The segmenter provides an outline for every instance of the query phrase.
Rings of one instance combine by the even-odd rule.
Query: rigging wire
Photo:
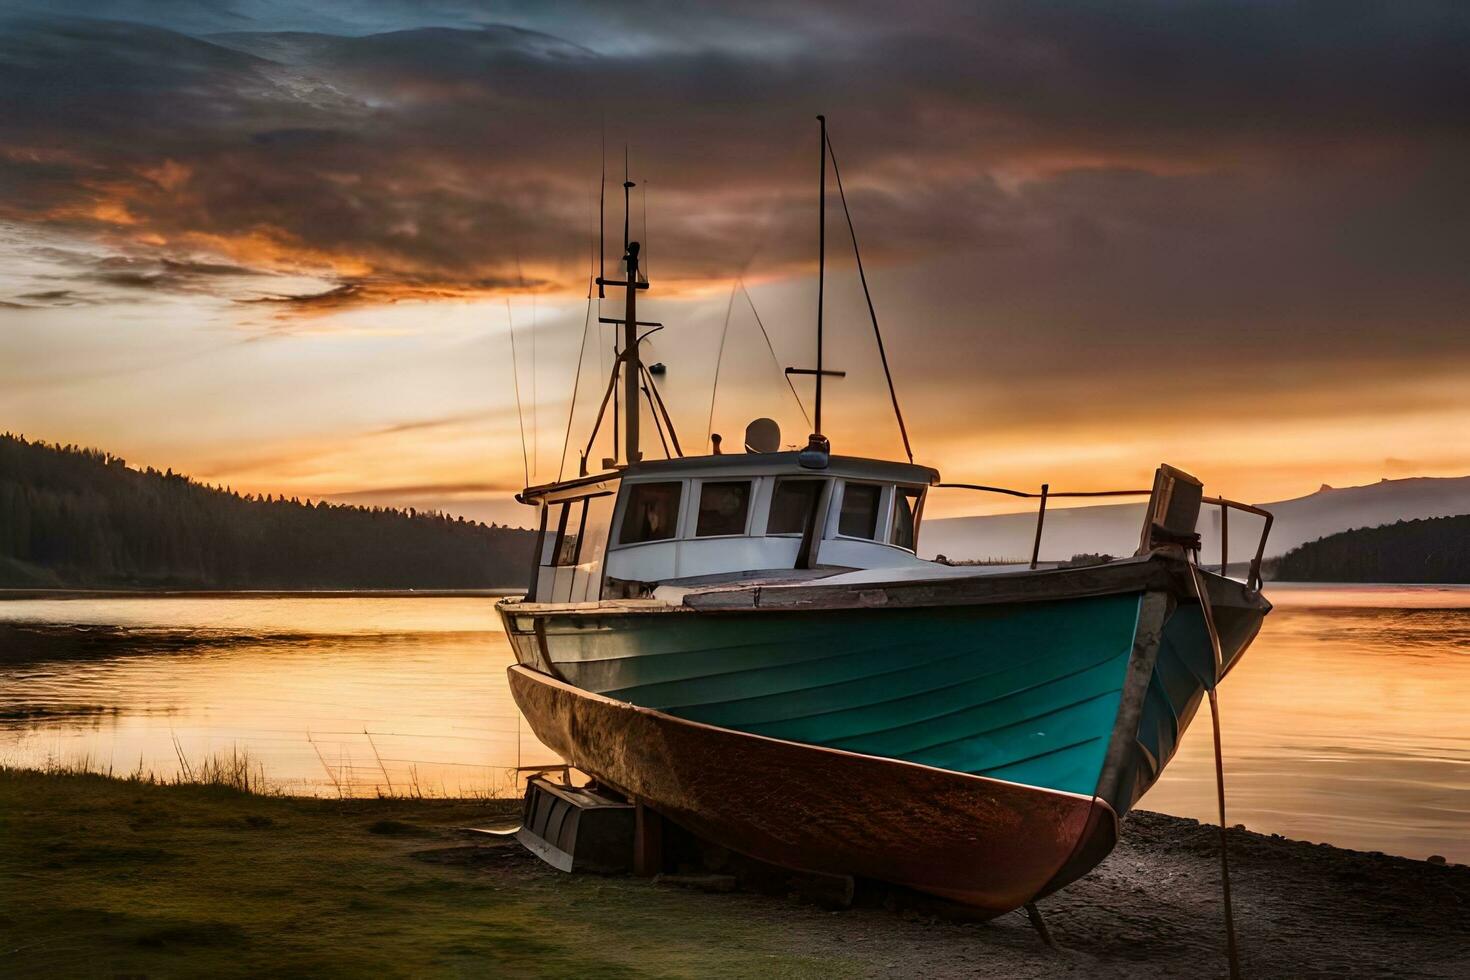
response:
[[[537,352],[537,334],[538,330],[537,297],[533,291],[531,298],[532,317],[531,358],[532,375],[531,381],[532,419],[532,458],[531,471],[539,476],[539,410]]]
[[[576,400],[579,389],[584,354],[591,322],[593,302],[589,287],[586,311],[584,315],[584,327],[572,392],[569,402],[567,423],[563,448],[558,469],[557,482],[561,481],[563,477],[576,404]]]
[[[519,381],[518,360],[516,352],[515,333],[509,298],[505,298],[508,329],[511,341],[513,384],[515,395],[522,450],[523,464],[524,486],[530,486],[530,475],[526,444],[524,419],[520,394]]]
[[[645,383],[644,390],[650,394],[650,413],[654,416],[656,424],[660,413],[663,420],[663,427],[667,429],[669,439],[673,445],[674,452],[680,459],[684,456],[673,421],[655,383],[653,375],[649,368],[640,364],[640,371]],[[667,458],[674,458],[668,454],[666,444],[665,449]],[[658,327],[648,333],[652,333],[663,328]]]
[[[913,453],[897,396],[874,306],[867,282],[853,223],[846,199],[834,150],[831,145],[830,135],[824,137],[851,238],[858,272],[874,331],[878,349],[896,419],[909,462],[913,462]]]
[[[599,300],[605,297],[605,290],[601,280],[606,279],[605,268],[605,195],[606,173],[606,136],[605,116],[602,122],[600,153],[600,183],[598,211],[598,275],[598,294]]]
[[[562,453],[560,454],[557,478],[558,483],[563,479],[566,462],[566,454],[569,448],[570,433],[572,428],[582,369],[585,357],[586,347],[592,316],[594,278],[598,275],[597,258],[598,235],[590,235],[589,240],[589,268],[587,294],[587,306],[584,315],[584,327],[574,377],[574,383],[569,401],[567,422]],[[591,205],[591,198],[589,193],[589,213]],[[599,225],[601,215],[599,211]]]
[[[757,325],[760,330],[777,371],[782,376],[808,427],[812,426],[811,418],[790,377],[782,370],[780,361],[774,350],[774,345],[742,277],[733,282],[717,353],[715,375],[712,387],[706,442],[710,440],[718,384],[725,346],[732,314],[734,300],[737,291],[744,295]]]
[[[753,299],[742,279],[739,284],[746,298],[758,326],[765,340],[773,361],[778,371],[784,379],[809,428],[812,428],[812,422],[801,399],[792,382],[790,376],[785,373],[775,352],[773,344],[754,303]]]
[[[673,454],[670,450],[668,441],[665,436],[664,428],[657,412],[655,411],[650,413],[661,442],[666,459],[674,459]],[[646,380],[647,376],[646,370],[640,372],[640,386],[651,406],[653,400],[653,395]]]
[[[760,208],[758,222],[763,228],[762,234],[754,237],[754,243],[741,263],[732,283],[730,303],[728,307],[717,355],[706,440],[707,444],[712,433],[712,422],[715,404],[715,389],[718,383],[723,352],[736,290],[744,288],[743,278],[763,252],[771,236],[769,232],[778,219],[778,207],[776,203],[769,201]],[[787,382],[809,428],[811,423],[805,408],[788,377]],[[805,151],[793,149],[789,150],[784,165],[789,166],[800,156],[804,157]],[[774,350],[767,334],[766,339],[775,360]],[[776,365],[779,372],[782,367],[777,359]],[[762,333],[765,327],[761,323]],[[754,312],[753,300],[751,304]]]
[[[539,472],[539,404],[537,400],[536,319],[535,296],[533,292],[532,298],[531,375],[532,424],[531,451],[532,463],[528,464],[528,474],[527,485],[529,485],[529,473]],[[518,288],[524,292],[525,285],[518,239],[515,254]],[[506,298],[508,320],[510,316],[509,297]],[[522,437],[524,445],[524,431]]]
[[[742,283],[737,279],[732,285],[717,352],[714,378],[712,383],[709,416],[707,426],[706,445],[710,443],[717,388],[722,364],[723,354],[736,292]]]

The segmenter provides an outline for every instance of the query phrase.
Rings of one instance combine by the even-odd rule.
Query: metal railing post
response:
[[[1031,570],[1037,568],[1040,547],[1049,489],[1049,484],[1043,482],[1041,489],[1035,536],[1030,563]]]
[[[1040,499],[1030,568],[1035,569],[1039,562],[1039,551],[1043,530],[1047,502],[1050,497],[1091,498],[1152,495],[1151,489],[1051,492],[1048,484],[1042,484],[1040,493],[969,483],[935,483],[936,488],[963,489],[1002,494],[1025,499]],[[1261,570],[1264,559],[1264,551],[1275,518],[1270,512],[1257,506],[1221,497],[1201,497],[1201,504],[1218,505],[1221,509],[1221,548],[1220,573],[1225,576],[1228,571],[1228,510],[1234,509],[1263,518],[1264,523],[1248,568],[1246,586],[1258,591],[1262,584]],[[1195,556],[1199,558],[1199,549],[1195,549]]]
[[[1221,529],[1221,567],[1220,574],[1228,577],[1228,521],[1229,505],[1222,500],[1220,507]]]

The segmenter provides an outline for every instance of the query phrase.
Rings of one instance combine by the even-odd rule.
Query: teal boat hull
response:
[[[545,618],[517,644],[520,661],[580,689],[685,719],[742,732],[994,778],[1044,789],[1089,795],[1096,792],[1116,729],[1131,657],[1140,635],[1144,590],[1041,601],[940,607],[763,613],[589,614]],[[1166,765],[1216,672],[1214,654],[1199,606],[1174,604],[1166,613],[1137,724],[1135,755],[1111,804],[1125,813]],[[1240,655],[1255,630],[1235,631],[1224,654],[1226,671]]]
[[[1207,691],[1232,668],[1258,631],[1269,605],[1258,593],[1224,577],[1198,572],[1221,647],[1217,656],[1189,567],[1181,561],[1150,560],[1123,567],[926,587],[895,585],[848,594],[810,590],[722,596],[705,608],[633,602],[562,608],[505,601],[499,606],[521,667],[558,685],[562,700],[584,691],[594,716],[620,704],[656,718],[671,732],[707,731],[820,753],[812,764],[852,766],[859,759],[953,775],[968,795],[1018,792],[1031,808],[1063,807],[1076,831],[1069,847],[1047,845],[1053,873],[1032,895],[1057,888],[1093,867],[1112,847],[1118,821],[1159,778]],[[691,771],[673,741],[586,749],[575,725],[536,716],[534,705],[526,710],[534,731],[577,765],[613,786],[640,783],[649,767]],[[717,828],[729,847],[749,831],[720,817],[726,791],[682,810]],[[804,780],[785,770],[725,775],[725,785],[773,780],[799,794]],[[1026,831],[993,819],[990,833],[1025,839]],[[770,829],[767,859],[780,852],[781,830]],[[907,847],[890,838],[875,838],[874,851]],[[913,801],[893,800],[896,814]]]
[[[694,721],[734,730],[1077,793],[1093,792],[1116,713],[1137,623],[1140,594],[1013,606],[920,610],[855,610],[839,616],[779,612],[768,616],[713,615],[653,617],[634,623],[547,624],[546,638],[555,674],[578,688]]]

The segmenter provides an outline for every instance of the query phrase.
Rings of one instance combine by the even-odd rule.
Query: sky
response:
[[[90,445],[239,490],[435,508],[528,524],[513,490],[575,472],[609,370],[611,335],[587,289],[595,259],[600,171],[607,169],[607,272],[621,253],[623,165],[635,183],[628,218],[653,280],[639,314],[667,325],[645,344],[686,453],[706,452],[711,431],[735,445],[750,418],[773,416],[792,445],[810,431],[811,383],[788,385],[780,369],[815,359],[818,111],[825,114],[916,459],[955,481],[1074,490],[1143,486],[1160,460],[1194,471],[1210,491],[1259,502],[1382,478],[1470,474],[1470,7],[1457,2],[972,2],[895,7],[890,3],[542,3],[238,0],[9,0],[0,10],[0,428],[49,441]],[[896,457],[902,453],[835,183],[828,183],[827,365],[849,373],[827,384],[823,423],[836,453]],[[935,515],[997,509],[955,492],[930,503]]]

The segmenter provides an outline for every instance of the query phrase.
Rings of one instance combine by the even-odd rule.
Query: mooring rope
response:
[[[1197,565],[1187,562],[1193,587],[1200,606],[1212,648],[1215,670],[1214,680],[1206,687],[1212,720],[1217,796],[1220,831],[1220,855],[1222,878],[1222,894],[1230,980],[1240,980],[1241,976],[1233,913],[1229,868],[1223,759],[1217,689],[1223,668],[1223,653],[1206,590],[1200,580]]]
[[[1227,952],[1231,980],[1240,980],[1241,974],[1234,926],[1231,893],[1227,831],[1225,812],[1225,795],[1219,712],[1216,686],[1211,686],[1208,695],[1213,727],[1216,779],[1220,826],[1220,853],[1222,876],[1222,894],[1226,928]]]

